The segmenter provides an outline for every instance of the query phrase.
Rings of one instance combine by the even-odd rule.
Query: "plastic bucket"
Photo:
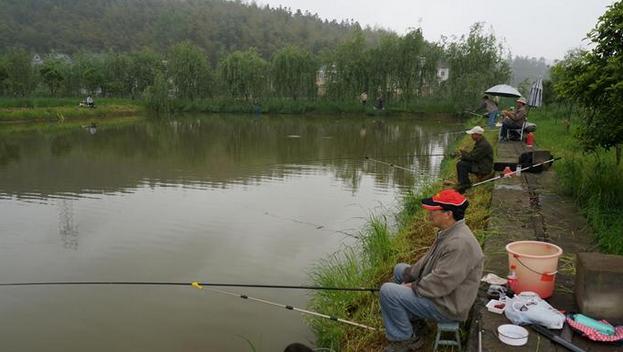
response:
[[[517,276],[512,288],[517,294],[528,290],[536,293],[542,298],[548,298],[552,296],[555,285],[555,279],[557,271],[558,261],[563,252],[561,248],[550,243],[535,241],[516,241],[505,246],[508,253],[509,271]]]

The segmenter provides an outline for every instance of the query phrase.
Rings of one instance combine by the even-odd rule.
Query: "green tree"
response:
[[[221,60],[218,67],[220,79],[228,95],[235,98],[241,98],[248,100],[259,98],[263,96],[267,88],[266,76],[267,76],[268,63],[262,58],[254,48],[243,51],[235,51]]]
[[[146,88],[154,84],[154,80],[158,72],[162,72],[164,69],[161,57],[151,50],[146,49],[141,51],[130,54],[130,75],[132,80],[130,90],[130,94],[133,100],[134,99],[145,91]]]
[[[163,73],[157,72],[154,78],[153,84],[146,89],[144,94],[147,105],[148,108],[153,111],[159,116],[161,116],[169,114],[171,110],[171,103],[170,94],[171,86]]]
[[[170,51],[168,57],[168,73],[172,80],[177,91],[177,96],[180,98],[193,100],[200,97],[204,97],[208,95],[211,84],[211,74],[207,59],[204,53],[200,49],[189,42],[183,42],[174,46]]]
[[[501,44],[498,44],[495,36],[484,32],[482,23],[476,23],[470,28],[470,32],[467,36],[463,36],[457,41],[450,43],[446,50],[446,58],[450,67],[449,78],[446,85],[446,95],[455,102],[455,108],[464,109],[478,101],[483,91],[493,85],[508,82],[510,78],[510,69],[507,61],[503,57],[504,50]]]
[[[316,73],[318,68],[316,62],[309,51],[304,50],[294,46],[288,46],[278,51],[273,55],[271,63],[271,75],[273,88],[278,96],[296,99],[299,97],[314,97],[316,93],[315,86]]]
[[[8,93],[15,96],[27,96],[32,92],[34,85],[34,74],[31,62],[31,56],[25,49],[10,49],[6,55],[5,62],[6,73],[8,77],[5,80]]]
[[[58,95],[63,83],[65,79],[65,74],[67,71],[68,62],[61,58],[59,58],[53,55],[48,55],[41,66],[39,66],[39,73],[41,81],[47,86],[50,95],[54,96]]]
[[[557,93],[570,101],[577,103],[585,112],[578,133],[579,138],[586,150],[591,151],[601,147],[607,150],[612,147],[620,145],[623,141],[623,83],[623,1],[618,1],[610,6],[608,10],[600,17],[596,27],[587,35],[595,47],[590,51],[574,51],[552,69],[552,77]],[[620,151],[617,156],[620,161]]]

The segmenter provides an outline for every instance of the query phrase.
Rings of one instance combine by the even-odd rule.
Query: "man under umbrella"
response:
[[[514,111],[503,111],[504,118],[502,122],[502,126],[500,132],[500,141],[507,141],[507,134],[509,129],[521,129],[527,119],[527,110],[526,106],[527,102],[523,97],[516,100],[516,106]]]

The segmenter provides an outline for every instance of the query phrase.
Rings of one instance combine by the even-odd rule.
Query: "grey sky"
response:
[[[486,22],[488,29],[491,25],[496,36],[505,40],[505,46],[515,55],[535,57],[545,57],[550,60],[562,58],[569,49],[587,45],[581,40],[586,37],[586,33],[594,27],[598,19],[615,0],[526,0],[522,1],[488,0],[352,0],[255,0],[259,4],[268,4],[272,7],[281,6],[318,13],[321,18],[336,19],[354,19],[363,25],[380,26],[403,34],[410,28],[422,26],[426,39],[436,41],[443,35],[448,36],[465,34],[474,22]]]

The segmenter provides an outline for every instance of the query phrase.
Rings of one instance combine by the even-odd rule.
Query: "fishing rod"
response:
[[[207,287],[236,287],[259,288],[289,289],[312,290],[345,291],[372,292],[378,292],[380,288],[350,287],[336,287],[314,286],[279,285],[249,284],[225,283],[197,282],[180,282],[134,281],[58,281],[54,282],[22,282],[0,283],[0,286],[54,286],[77,285],[117,285],[140,286],[192,286],[196,284]]]
[[[464,111],[464,113],[468,113],[472,115],[480,117],[484,117],[484,115],[483,114],[479,114],[471,111]]]
[[[410,169],[391,163],[386,162],[370,158],[371,157],[365,156],[364,158],[371,161],[389,166],[393,168],[401,169],[409,172],[410,173],[415,175],[414,171]]]
[[[498,179],[510,177],[520,172],[544,165],[555,161],[561,159],[561,157],[556,157],[549,160],[539,163],[530,165],[530,166],[524,168],[520,168],[517,170],[501,175],[473,184],[472,187],[474,187],[490,182],[498,180]]]
[[[373,331],[377,331],[377,329],[373,327],[359,323],[324,314],[313,311],[308,310],[299,308],[289,305],[282,304],[262,299],[249,296],[245,294],[240,294],[232,292],[217,289],[213,288],[208,288],[201,284],[197,282],[193,282],[191,285],[197,289],[215,292],[244,299],[278,307],[284,308],[288,310],[296,311],[301,313],[323,318],[328,319],[334,321],[343,323]]]

